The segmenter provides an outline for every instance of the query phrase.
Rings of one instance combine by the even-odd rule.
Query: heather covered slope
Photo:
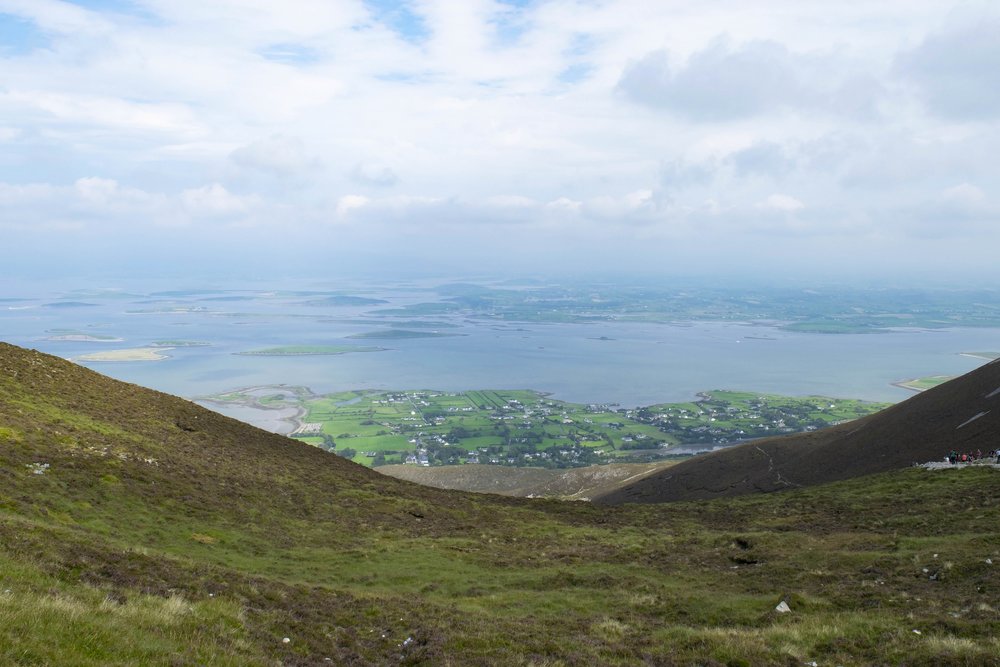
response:
[[[803,664],[993,664],[1000,651],[1000,580],[991,562],[1000,562],[1000,477],[992,470],[935,473],[915,470],[813,489],[696,504],[614,507],[447,492],[389,479],[316,449],[234,422],[181,400],[111,380],[53,357],[0,344],[0,665],[157,665],[466,665]],[[794,610],[786,615],[773,610],[782,599]]]
[[[667,470],[652,474],[597,498],[601,504],[648,503],[715,498],[809,486],[903,468],[915,462],[939,461],[952,449],[960,452],[989,451],[1000,447],[1000,363],[993,361],[965,375],[926,391],[881,412],[844,424],[814,432],[760,440],[690,460]]]
[[[542,497],[569,500],[587,500],[596,495],[602,495],[632,480],[675,464],[671,461],[653,463],[607,464],[565,469],[551,469],[531,467],[512,467],[478,464],[455,466],[437,466],[393,465],[381,466],[376,469],[379,473],[432,487],[520,497]]]

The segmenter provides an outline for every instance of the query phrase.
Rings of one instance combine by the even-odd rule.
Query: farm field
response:
[[[475,390],[463,392],[416,391],[354,391],[318,396],[304,389],[275,388],[273,395],[260,387],[209,397],[210,401],[269,409],[296,408],[300,417],[293,437],[367,465],[408,464],[423,466],[477,464],[566,468],[605,463],[646,462],[723,446],[749,439],[811,430],[861,417],[883,408],[887,404],[825,397],[793,397],[719,390],[702,393],[698,402],[668,403],[633,409],[610,404],[578,404],[555,400],[545,394],[528,390]]]

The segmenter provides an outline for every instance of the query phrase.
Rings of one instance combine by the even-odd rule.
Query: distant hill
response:
[[[55,357],[0,343],[0,665],[132,666],[495,665],[759,665],[824,664],[992,665],[1000,654],[999,581],[995,563],[1000,563],[1000,471],[981,469],[939,472],[912,469],[838,484],[712,502],[610,507],[437,490],[393,479],[313,447],[242,424],[180,399],[117,381]]]
[[[425,467],[413,465],[387,465],[374,469],[383,474],[437,488],[524,497],[549,497],[567,500],[588,500],[597,495],[602,495],[620,487],[628,481],[671,466],[673,462],[595,465],[575,468],[553,469],[475,464],[470,465]]]
[[[654,473],[594,499],[600,504],[649,503],[706,499],[811,486],[903,468],[915,462],[940,461],[950,450],[986,452],[1000,447],[1000,363],[998,359],[967,374],[927,390],[903,402],[870,416],[814,432],[760,440],[688,460],[668,470]]]

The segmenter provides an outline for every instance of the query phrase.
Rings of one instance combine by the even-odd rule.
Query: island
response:
[[[242,356],[305,356],[328,355],[339,355],[352,353],[385,351],[386,348],[376,347],[362,347],[350,345],[337,346],[333,345],[290,345],[233,353]]]
[[[202,347],[211,346],[212,344],[208,342],[180,340],[161,340],[150,343],[150,347],[161,348],[188,347]]]
[[[125,339],[116,336],[89,332],[74,328],[52,328],[45,331],[48,335],[42,340],[51,341],[84,342],[120,342]]]
[[[94,353],[85,354],[75,358],[74,361],[81,362],[127,362],[150,361],[159,361],[171,358],[167,355],[162,353],[173,348],[163,348],[143,347],[141,348],[135,348],[103,351]]]
[[[449,333],[444,333],[436,331],[415,331],[403,329],[390,329],[388,330],[380,330],[350,335],[345,337],[351,339],[377,339],[394,340],[405,339],[428,338],[450,337],[463,336],[467,334]]]

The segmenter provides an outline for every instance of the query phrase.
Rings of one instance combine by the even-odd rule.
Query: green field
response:
[[[426,465],[450,465],[470,463],[563,468],[615,462],[641,462],[669,456],[682,444],[707,448],[751,439],[815,429],[861,417],[883,408],[886,404],[821,397],[790,397],[744,392],[714,391],[703,394],[698,401],[625,409],[611,405],[583,405],[554,400],[544,394],[527,390],[476,390],[463,392],[413,391],[357,391],[317,397],[304,388],[268,403],[269,407],[304,407],[306,414],[301,421],[322,425],[322,440],[304,439],[368,465],[411,463]],[[253,404],[258,398],[233,392],[212,399]]]
[[[897,386],[919,392],[935,387],[948,381],[956,376],[944,375],[935,375],[903,381],[895,384]]]

